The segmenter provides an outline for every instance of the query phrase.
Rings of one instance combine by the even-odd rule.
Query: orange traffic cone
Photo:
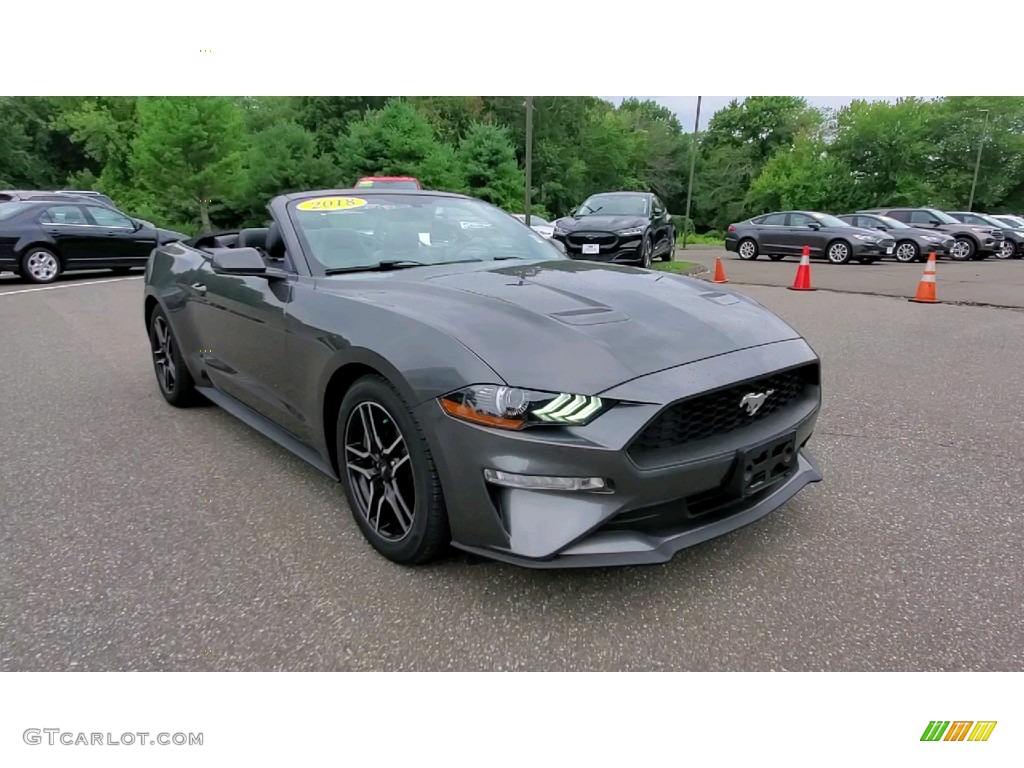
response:
[[[720,255],[719,257],[717,255],[713,283],[727,283],[730,281],[726,278]]]
[[[789,287],[790,290],[805,291],[817,290],[811,287],[810,270],[810,252],[808,246],[804,246],[800,264],[797,271],[793,285]]]
[[[919,303],[938,303],[936,296],[936,256],[935,252],[931,252],[922,277],[919,283],[916,295],[909,301]]]

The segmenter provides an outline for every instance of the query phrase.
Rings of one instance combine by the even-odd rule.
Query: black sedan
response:
[[[751,523],[776,509],[821,475],[806,449],[821,405],[819,358],[797,332],[751,299],[703,281],[631,267],[571,260],[544,237],[487,203],[450,193],[369,189],[303,192],[276,197],[269,203],[270,225],[155,248],[147,268],[142,309],[159,390],[170,405],[185,406],[204,396],[341,483],[356,524],[377,552],[396,562],[415,565],[434,558],[448,545],[534,568],[666,562],[677,551]],[[488,226],[459,227],[462,220]]]
[[[1009,225],[998,217],[982,213],[949,211],[950,216],[966,224],[982,227],[1000,228],[1003,236],[995,255],[998,258],[1002,259],[1019,258],[1024,257],[1024,227]]]
[[[553,221],[553,238],[563,244],[569,257],[594,261],[637,264],[648,269],[655,257],[669,262],[674,255],[676,232],[675,225],[665,206],[655,194],[639,192],[614,192],[592,195],[569,216]]]
[[[896,260],[905,263],[927,260],[929,254],[933,252],[939,257],[948,256],[956,240],[952,236],[933,230],[919,230],[888,216],[877,214],[852,213],[839,216],[840,219],[855,227],[884,232],[893,238],[896,243],[893,255]]]
[[[893,238],[876,230],[853,227],[845,221],[832,215],[809,211],[788,211],[770,213],[730,225],[726,234],[725,246],[728,251],[736,252],[742,260],[752,260],[763,254],[775,261],[791,256],[800,256],[806,246],[811,258],[826,258],[833,264],[845,264],[854,259],[867,265],[894,253],[896,242]]]
[[[117,272],[126,272],[132,268],[144,267],[150,253],[157,245],[187,238],[184,234],[163,229],[157,229],[106,206],[57,200],[23,200],[0,203],[0,271],[12,271],[35,283],[53,282],[61,272],[78,270],[111,269]]]

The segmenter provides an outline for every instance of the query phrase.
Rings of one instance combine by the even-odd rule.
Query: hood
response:
[[[418,319],[449,334],[477,354],[508,384],[550,391],[594,395],[631,379],[669,368],[747,348],[801,337],[790,327],[752,300],[705,282],[664,273],[569,259],[516,265],[462,265],[373,274],[385,279],[359,281],[358,290],[351,290],[351,281],[328,280],[327,290],[336,290],[355,300],[376,304]]]
[[[584,230],[589,231],[614,231],[630,227],[645,226],[649,223],[645,216],[627,215],[609,215],[595,214],[578,218],[566,217],[555,222],[559,227],[568,231]]]

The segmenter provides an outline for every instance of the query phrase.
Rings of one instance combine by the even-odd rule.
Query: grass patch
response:
[[[711,233],[699,234],[693,233],[687,236],[687,245],[697,245],[720,246],[724,246],[724,238],[718,233]],[[681,245],[683,238],[680,232],[677,236],[677,243]]]
[[[677,273],[685,273],[699,266],[698,264],[686,261],[672,261],[668,262],[657,262],[651,265],[653,270],[663,271]]]

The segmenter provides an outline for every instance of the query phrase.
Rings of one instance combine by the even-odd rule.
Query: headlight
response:
[[[978,233],[982,233],[991,234],[991,231],[978,227],[970,227],[971,231]]]
[[[1019,236],[1024,237],[1024,230],[1017,230],[1016,229],[1015,234]]]
[[[853,237],[862,241],[874,243],[879,241],[879,238],[874,237],[869,235],[855,234],[854,233]]]
[[[921,238],[922,239],[929,242],[942,242],[942,238],[930,235],[922,235]]]
[[[549,425],[580,426],[591,422],[610,407],[611,403],[595,396],[542,392],[501,385],[472,385],[443,396],[439,400],[441,407],[452,417],[487,426],[513,430],[519,430],[530,426]]]
[[[646,227],[640,226],[635,227],[631,227],[617,231],[617,234],[621,236],[634,236],[641,235],[644,231]]]
[[[568,230],[565,229],[559,226],[555,225],[553,228],[553,235],[559,235],[564,236],[568,234]]]

